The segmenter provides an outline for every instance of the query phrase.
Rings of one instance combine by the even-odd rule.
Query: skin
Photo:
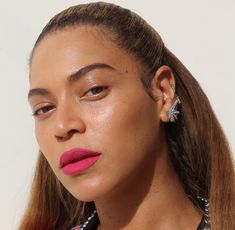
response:
[[[165,66],[158,69],[153,78],[151,84],[155,101],[146,93],[140,80],[141,67],[137,61],[123,50],[118,48],[101,33],[99,28],[81,26],[76,28],[71,28],[48,35],[38,44],[33,56],[30,71],[30,89],[40,88],[44,90],[39,93],[35,91],[29,98],[29,102],[35,117],[35,132],[40,149],[45,156],[56,175],[69,192],[81,201],[94,201],[96,206],[101,224],[98,230],[135,229],[151,229],[152,225],[159,229],[196,229],[201,219],[201,214],[191,203],[184,192],[181,184],[170,162],[166,141],[163,122],[170,122],[166,113],[174,101],[175,95],[170,85],[175,83],[174,77],[169,67]],[[84,172],[73,176],[65,175],[59,167],[59,160],[62,153],[76,147],[85,148],[101,153],[101,158],[91,167]],[[82,68],[95,63],[102,63],[112,68],[100,67],[81,75],[78,80],[68,81],[69,76]],[[167,99],[163,100],[163,95],[167,96]]]

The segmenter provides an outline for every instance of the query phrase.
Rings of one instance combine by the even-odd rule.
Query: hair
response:
[[[174,74],[176,82],[176,92],[181,101],[180,115],[176,123],[164,123],[170,158],[187,194],[189,194],[192,201],[199,209],[201,208],[197,198],[199,196],[209,199],[210,205],[210,221],[212,229],[227,230],[235,229],[235,181],[234,164],[228,142],[206,96],[197,81],[173,53],[167,49],[158,33],[142,18],[129,10],[110,3],[97,2],[97,3],[84,4],[73,6],[54,16],[44,28],[38,38],[32,51],[31,60],[35,49],[44,37],[62,30],[79,26],[95,26],[111,33],[114,44],[134,57],[141,65],[143,71],[141,79],[145,89],[151,97],[151,90],[150,83],[152,74],[162,65],[168,65]],[[76,225],[94,210],[94,202],[81,202],[73,197],[63,186],[54,174],[43,154],[40,151],[33,183],[29,203],[19,228],[21,230],[31,230],[68,229],[72,226]]]

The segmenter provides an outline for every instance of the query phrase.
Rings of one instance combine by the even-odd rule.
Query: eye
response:
[[[53,105],[46,105],[48,106],[44,106],[38,109],[34,112],[33,111],[33,116],[37,117],[38,116],[43,115],[49,112],[55,108]]]
[[[105,90],[107,90],[107,87],[103,86],[98,86],[94,87],[88,90],[84,95],[86,97],[95,97],[100,95],[104,93]]]

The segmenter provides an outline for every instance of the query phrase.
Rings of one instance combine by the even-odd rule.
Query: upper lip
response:
[[[62,168],[68,164],[90,157],[100,155],[100,153],[92,151],[92,150],[85,149],[79,148],[75,148],[68,151],[64,152],[60,158],[60,167]]]

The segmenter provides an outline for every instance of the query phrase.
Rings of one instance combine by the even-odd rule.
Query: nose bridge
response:
[[[85,124],[83,120],[81,115],[82,115],[80,108],[79,110],[79,105],[71,100],[65,99],[64,99],[58,103],[56,110],[56,115],[54,127],[55,136],[58,137],[63,137],[67,136],[72,133],[76,132],[80,133],[84,132],[85,128]]]

